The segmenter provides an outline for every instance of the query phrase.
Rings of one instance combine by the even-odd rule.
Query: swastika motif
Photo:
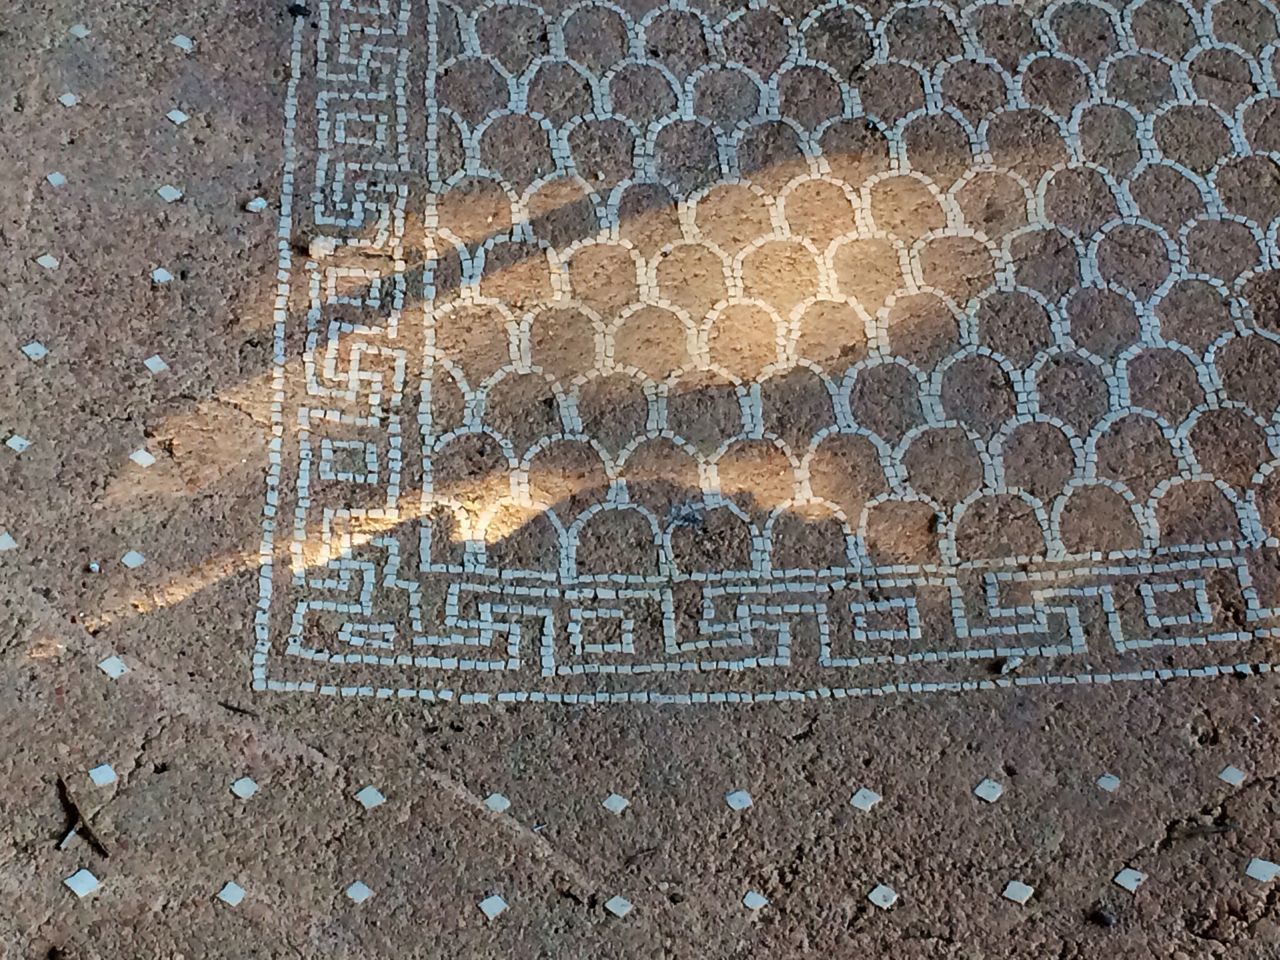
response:
[[[275,348],[276,421],[266,502],[254,677],[258,689],[402,698],[571,702],[736,702],[1269,672],[1267,646],[1280,622],[1280,384],[1257,373],[1280,361],[1280,15],[1264,0],[1018,3],[875,2],[324,0],[295,34],[288,99]]]

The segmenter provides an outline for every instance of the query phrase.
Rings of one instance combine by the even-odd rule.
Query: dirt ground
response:
[[[1280,641],[1280,14],[1259,0],[888,5],[727,0],[504,3],[368,0],[74,5],[58,0],[17,5],[0,18],[0,442],[0,957],[24,957],[896,958],[1280,958]]]

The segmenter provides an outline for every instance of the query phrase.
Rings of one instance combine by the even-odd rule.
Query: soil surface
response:
[[[0,957],[800,958],[1280,958],[1280,473],[1280,17],[1261,0],[943,4],[406,0],[230,0],[162,5],[21,3],[0,22],[0,358]]]

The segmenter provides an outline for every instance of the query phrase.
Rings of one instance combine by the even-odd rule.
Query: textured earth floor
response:
[[[1280,486],[1280,13],[1260,0],[889,5],[725,0],[508,3],[341,0],[70,4],[17,4],[0,19],[0,743],[0,957],[17,957],[1076,958],[1280,958],[1280,710]]]

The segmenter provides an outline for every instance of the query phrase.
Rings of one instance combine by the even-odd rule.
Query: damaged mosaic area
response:
[[[554,3],[322,0],[293,41],[276,319],[275,428],[265,514],[254,676],[257,689],[432,699],[690,703],[824,697],[1219,675],[1269,670],[1280,612],[1277,381],[1259,372],[1280,363],[1278,16],[1263,2],[1010,4]]]

